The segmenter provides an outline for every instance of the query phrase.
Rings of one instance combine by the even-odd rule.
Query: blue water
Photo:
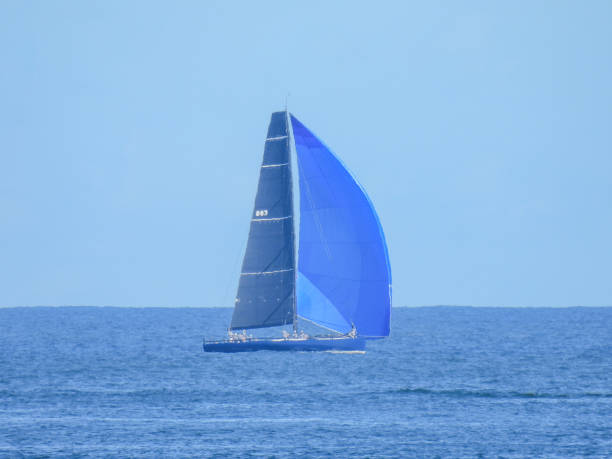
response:
[[[391,338],[370,344],[366,355],[303,353],[204,354],[201,349],[201,336],[219,334],[229,324],[230,309],[17,308],[0,310],[0,457],[92,456],[167,457],[283,457],[306,456],[523,457],[612,456],[612,308],[529,309],[489,308],[439,308],[393,309]]]

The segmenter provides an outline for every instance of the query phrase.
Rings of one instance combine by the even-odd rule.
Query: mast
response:
[[[295,198],[293,189],[297,184],[297,180],[294,186],[293,174],[291,147],[292,143],[292,131],[291,124],[287,107],[287,98],[285,104],[285,114],[287,123],[288,147],[289,151],[288,153],[289,171],[292,184],[290,194],[291,203],[293,211],[292,227],[294,250],[294,272],[293,301],[293,333],[297,335],[298,329],[297,300],[297,287],[298,251],[296,237],[296,217],[297,211],[295,207]]]

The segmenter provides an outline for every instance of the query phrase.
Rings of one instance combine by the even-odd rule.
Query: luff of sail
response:
[[[291,114],[291,122],[296,149],[299,174],[300,200],[300,222],[297,288],[297,316],[338,332],[349,332],[354,325],[359,335],[377,337],[388,336],[391,304],[391,274],[385,238],[377,215],[366,193],[338,158],[311,132]]]
[[[243,262],[231,325],[231,329],[263,328],[293,323],[295,288],[295,256],[291,168],[289,150],[289,141],[286,112],[277,112],[272,114],[265,146],[257,193],[251,221],[248,242]]]

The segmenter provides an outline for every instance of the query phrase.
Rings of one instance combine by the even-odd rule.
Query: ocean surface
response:
[[[230,309],[61,307],[0,309],[0,457],[301,457],[612,457],[612,308],[395,308],[392,313],[392,336],[386,340],[369,343],[367,354],[289,353],[203,354],[201,337],[222,335],[232,314]]]

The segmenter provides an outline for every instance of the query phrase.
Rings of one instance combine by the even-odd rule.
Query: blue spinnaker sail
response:
[[[296,149],[299,174],[300,196],[300,221],[297,289],[297,310],[298,316],[338,332],[349,332],[354,324],[358,335],[376,337],[388,336],[391,304],[391,274],[385,238],[377,215],[366,193],[342,163],[326,146],[297,119],[291,114],[291,120]]]
[[[277,112],[272,114],[265,146],[257,193],[251,220],[249,236],[243,262],[231,325],[231,329],[261,328],[294,323],[295,267],[292,180],[286,112]]]

